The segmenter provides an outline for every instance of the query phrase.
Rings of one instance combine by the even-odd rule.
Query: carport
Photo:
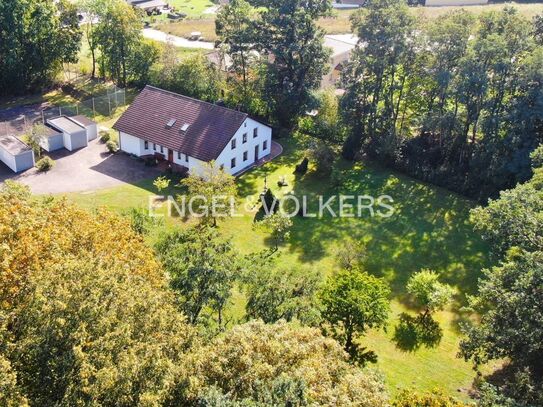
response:
[[[34,167],[34,154],[31,148],[11,134],[6,136],[0,136],[0,160],[6,164],[11,170],[17,173],[28,169]]]
[[[56,118],[47,120],[47,124],[63,133],[63,143],[65,148],[70,151],[73,151],[83,147],[86,147],[88,143],[87,138],[87,129],[64,115]]]

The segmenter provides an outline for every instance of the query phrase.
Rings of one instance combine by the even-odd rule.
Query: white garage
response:
[[[40,145],[45,151],[50,152],[58,150],[64,148],[64,140],[62,132],[59,131],[53,128],[48,126],[44,126],[45,133],[40,141]]]
[[[56,118],[47,120],[48,125],[62,133],[64,146],[67,150],[72,151],[85,147],[88,145],[86,128],[65,116],[61,116]]]
[[[34,166],[34,154],[31,148],[14,136],[10,135],[5,136],[0,136],[0,160],[8,166],[12,171],[17,172],[24,171]]]
[[[79,115],[71,117],[70,118],[70,119],[86,129],[87,133],[87,141],[90,141],[96,139],[98,134],[97,124],[93,121],[83,115]]]

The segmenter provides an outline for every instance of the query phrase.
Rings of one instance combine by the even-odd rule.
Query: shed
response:
[[[96,122],[95,122],[91,120],[87,117],[83,115],[78,115],[76,116],[70,117],[70,119],[85,128],[87,132],[87,141],[90,141],[96,139],[98,133],[97,126]]]
[[[58,150],[64,148],[64,144],[63,133],[49,126],[44,126],[46,131],[41,140],[40,145],[45,151],[50,152]]]
[[[15,172],[20,172],[28,169],[34,167],[34,154],[31,148],[13,135],[9,135],[5,136],[0,136],[0,160],[6,164],[9,168]]]
[[[63,133],[63,142],[64,146],[67,150],[72,151],[84,147],[88,145],[86,128],[65,116],[61,116],[56,118],[47,120],[47,124]]]

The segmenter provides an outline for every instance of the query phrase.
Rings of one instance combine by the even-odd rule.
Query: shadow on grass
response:
[[[443,335],[443,331],[438,322],[433,319],[430,315],[419,315],[415,317],[402,312],[399,317],[399,323],[395,328],[393,339],[397,348],[405,352],[415,352],[423,346],[427,348],[434,348],[438,346],[441,341]]]

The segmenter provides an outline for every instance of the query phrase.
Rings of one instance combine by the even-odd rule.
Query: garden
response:
[[[392,290],[392,309],[386,329],[370,331],[362,343],[378,355],[377,365],[385,374],[391,392],[406,388],[431,390],[438,386],[452,396],[466,399],[475,375],[470,364],[456,357],[461,334],[460,327],[466,318],[462,308],[466,303],[466,296],[475,293],[477,280],[481,274],[481,269],[489,265],[488,249],[473,230],[469,220],[469,210],[476,204],[458,195],[393,172],[374,163],[350,163],[342,160],[336,163],[337,179],[321,179],[311,170],[301,177],[294,174],[294,168],[303,159],[303,151],[294,138],[278,140],[284,147],[284,153],[273,161],[246,173],[236,180],[240,203],[238,211],[245,216],[228,218],[219,222],[218,231],[230,238],[238,251],[246,254],[273,247],[273,242],[266,233],[253,227],[255,206],[266,182],[277,198],[290,194],[307,196],[311,213],[319,196],[346,195],[389,195],[393,200],[394,214],[387,218],[375,216],[343,217],[324,216],[320,218],[294,217],[289,239],[278,250],[278,266],[304,266],[319,271],[323,278],[337,270],[336,253],[349,239],[363,242],[366,254],[364,268],[373,275],[385,278]],[[404,323],[418,314],[405,290],[409,277],[422,269],[434,270],[443,282],[451,285],[455,291],[453,304],[434,314],[438,336],[429,341],[409,329]],[[99,191],[68,194],[68,198],[89,209],[103,206],[121,213],[133,208],[147,209],[150,196],[158,193],[151,179],[138,183]],[[149,244],[153,244],[164,230],[186,227],[194,221],[172,217],[164,219],[148,236]],[[227,311],[227,319],[234,323],[244,320],[245,296],[236,290]],[[184,192],[173,176],[172,181],[160,194],[175,196]],[[246,199],[255,205],[245,205]],[[287,185],[279,187],[279,180]]]

